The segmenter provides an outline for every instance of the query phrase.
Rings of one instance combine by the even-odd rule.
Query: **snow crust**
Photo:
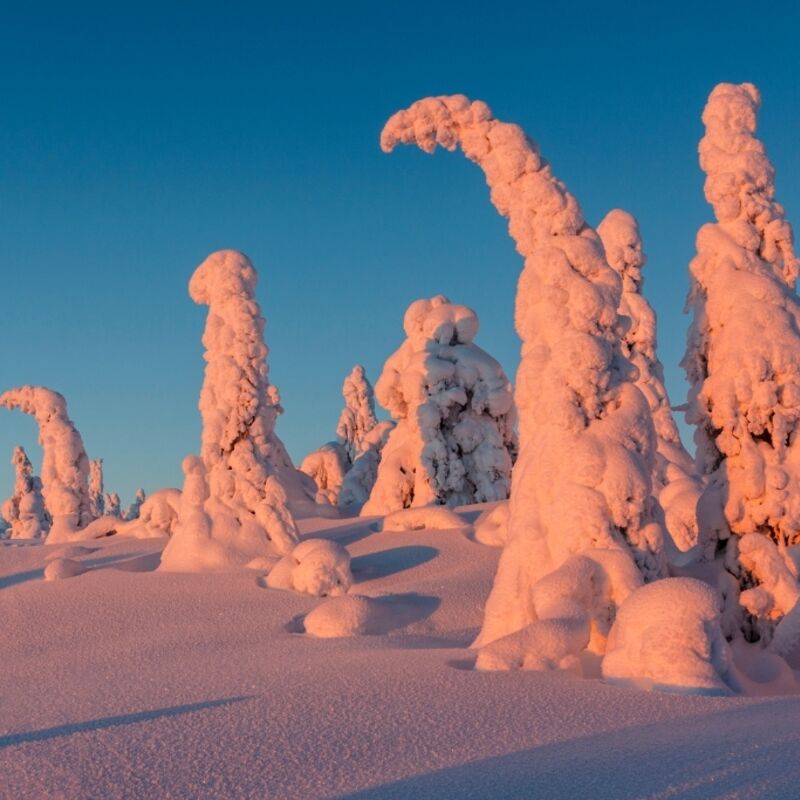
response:
[[[47,538],[48,544],[69,541],[82,528],[94,519],[89,491],[89,462],[81,436],[68,415],[66,402],[63,396],[51,389],[26,385],[7,391],[0,396],[0,407],[19,410],[34,417],[39,427],[39,440],[43,454],[41,473],[42,493],[46,509],[52,521]]]
[[[382,452],[375,485],[361,513],[365,515],[384,514],[404,508],[435,503],[453,505],[506,499],[509,490],[512,459],[516,449],[515,418],[511,386],[499,363],[472,342],[478,330],[478,316],[468,307],[451,303],[444,295],[418,300],[410,305],[404,317],[405,342],[387,360],[375,389],[378,400],[397,421]]]
[[[637,370],[636,385],[647,400],[654,424],[657,440],[657,450],[652,478],[653,489],[664,512],[666,528],[680,551],[688,551],[699,544],[697,506],[703,486],[692,458],[683,446],[671,409],[664,381],[663,366],[657,356],[656,314],[643,294],[642,269],[646,260],[637,221],[632,215],[622,209],[614,209],[607,214],[597,228],[609,264],[619,275],[622,281],[622,292],[618,313],[630,321],[622,340],[623,352]]]
[[[740,634],[769,646],[784,618],[790,614],[797,597],[796,568],[786,549],[800,542],[800,466],[798,432],[800,424],[800,303],[794,289],[799,263],[794,253],[792,228],[775,196],[775,171],[755,133],[760,97],[755,85],[721,83],[712,91],[702,116],[706,132],[699,145],[700,166],[706,174],[705,195],[718,220],[699,229],[696,242],[697,253],[690,265],[691,289],[687,305],[693,314],[683,365],[691,386],[686,420],[695,426],[698,465],[708,481],[700,502],[702,535],[707,539],[706,556],[722,550],[725,566],[734,578],[734,590],[727,592],[726,635],[730,638]]]
[[[740,688],[734,673],[732,655],[721,628],[721,598],[709,585],[691,578],[669,578],[642,587],[631,594],[621,605],[608,638],[606,653],[602,663],[602,673],[605,680],[647,688],[686,693],[730,694]]]
[[[2,516],[9,526],[8,537],[14,539],[32,539],[46,536],[50,526],[50,520],[44,506],[41,479],[33,474],[33,467],[23,447],[18,446],[14,449],[11,462],[15,468],[15,481],[13,494],[2,505]]]
[[[290,590],[321,597],[336,596],[346,593],[353,581],[350,566],[350,555],[345,547],[333,541],[312,538],[305,540],[296,546],[291,553],[283,557],[267,575],[266,584],[270,588]]]
[[[495,120],[487,104],[460,95],[424,99],[397,113],[385,124],[380,143],[386,152],[400,143],[413,143],[430,153],[439,145],[454,151],[457,146],[484,171],[495,208],[509,221],[509,231],[526,263],[517,290],[515,324],[523,343],[514,397],[519,416],[520,446],[511,489],[508,535],[476,648],[504,640],[478,657],[479,668],[548,667],[578,653],[590,640],[590,620],[598,621],[596,593],[588,595],[576,575],[589,574],[602,584],[624,575],[626,580],[606,593],[613,607],[625,596],[634,573],[643,581],[663,577],[666,569],[660,511],[650,492],[657,440],[647,400],[634,384],[635,370],[620,348],[626,324],[619,314],[621,278],[608,264],[599,236],[586,224],[577,201],[555,177],[535,145],[518,126]],[[597,551],[611,552],[631,568],[605,573],[606,560],[596,558]],[[549,586],[550,576],[560,592],[552,606],[536,585]]]

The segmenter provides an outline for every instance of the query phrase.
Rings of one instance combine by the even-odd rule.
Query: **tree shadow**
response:
[[[44,574],[43,568],[37,568],[0,577],[0,589],[4,589],[31,580],[42,579]]]
[[[38,742],[82,732],[88,732],[150,721],[161,718],[173,717],[198,711],[225,706],[251,699],[252,696],[238,696],[189,704],[180,705],[145,711],[106,717],[82,722],[65,724],[46,729],[0,736],[0,749],[32,742]]]
[[[565,800],[582,797],[615,800],[678,798],[685,800],[707,800],[743,796],[773,800],[796,800],[800,783],[800,761],[797,757],[800,734],[796,721],[800,712],[800,701],[783,698],[689,717],[633,726],[468,762],[341,796],[338,800],[387,800],[411,797],[505,798],[523,797]]]
[[[355,557],[351,562],[351,570],[357,583],[383,578],[407,570],[425,563],[436,557],[439,553],[438,548],[422,545],[408,545],[383,550]]]

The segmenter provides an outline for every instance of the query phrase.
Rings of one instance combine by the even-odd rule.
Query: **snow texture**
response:
[[[8,539],[33,539],[45,536],[50,528],[50,521],[45,509],[42,494],[42,486],[40,478],[34,475],[32,465],[23,447],[19,446],[14,449],[11,462],[15,469],[15,482],[13,495],[6,500],[2,507],[2,516],[9,524]]]
[[[626,560],[641,579],[652,580],[665,575],[663,531],[657,520],[661,514],[650,488],[657,441],[647,401],[634,384],[635,371],[620,349],[625,326],[617,311],[621,300],[621,279],[607,263],[599,236],[585,223],[580,207],[519,127],[494,119],[488,105],[459,96],[423,99],[393,116],[382,131],[381,144],[387,152],[399,143],[415,143],[429,153],[439,144],[452,151],[458,146],[484,171],[496,209],[509,220],[509,231],[525,261],[516,296],[515,325],[524,344],[514,393],[520,428],[520,453],[514,469],[510,503],[508,539],[486,609],[483,628],[474,646],[482,647],[502,639],[504,653],[481,652],[477,664],[486,668],[559,666],[588,644],[592,623],[599,627],[603,616],[611,615],[632,584],[631,572],[618,565]],[[590,594],[574,575],[588,573],[597,584],[624,578],[623,585]],[[616,553],[613,573],[605,573],[610,558],[597,559],[596,552]],[[553,582],[563,594],[549,599],[546,590]]]
[[[298,474],[274,431],[278,402],[269,390],[266,344],[263,335],[265,322],[255,298],[256,272],[247,257],[231,249],[213,253],[197,268],[189,283],[189,294],[195,302],[210,306],[204,334],[206,368],[199,404],[203,424],[201,458],[187,457],[184,461],[185,483],[180,505],[179,522],[164,555],[164,569],[223,569],[269,552],[289,553],[298,540],[297,527],[287,504],[287,490],[291,489],[299,500],[305,494]]]
[[[331,597],[345,594],[353,582],[350,566],[350,556],[346,548],[337,542],[321,539],[306,539],[295,547],[291,553],[285,556],[275,565],[266,578],[266,584],[269,588],[290,590],[321,597]]]
[[[0,396],[0,407],[19,410],[34,417],[39,427],[39,441],[43,454],[41,474],[42,492],[47,512],[52,521],[47,540],[51,544],[70,540],[82,528],[94,519],[89,491],[89,460],[86,454],[81,436],[68,416],[66,402],[62,395],[45,387],[23,386],[8,391]]]
[[[433,530],[469,529],[469,525],[462,517],[448,508],[440,506],[430,506],[406,509],[394,512],[386,516],[382,523],[381,530],[388,531],[423,530],[428,529]]]
[[[648,401],[657,437],[657,450],[653,475],[653,489],[664,512],[666,527],[678,549],[687,552],[698,544],[697,504],[703,487],[692,458],[683,446],[671,409],[664,381],[663,367],[656,354],[656,314],[643,294],[642,269],[646,260],[637,221],[632,215],[622,209],[614,209],[606,215],[597,228],[609,264],[623,280],[619,314],[631,321],[622,341],[623,352],[637,370],[636,385]]]
[[[609,681],[665,691],[700,694],[731,694],[740,688],[733,671],[732,654],[723,634],[720,620],[721,598],[709,585],[691,578],[669,578],[642,587],[631,594],[618,610],[616,619],[609,635],[605,657],[602,662],[602,676]]]
[[[720,84],[712,91],[702,116],[707,130],[699,145],[700,165],[706,174],[705,193],[718,222],[702,226],[696,238],[697,253],[690,265],[691,288],[687,307],[694,313],[683,364],[691,386],[686,420],[695,426],[698,465],[708,481],[700,502],[700,524],[708,541],[707,556],[724,549],[725,564],[742,593],[742,608],[736,608],[737,590],[727,594],[730,607],[723,619],[733,621],[725,632],[729,638],[743,632],[746,639],[768,645],[797,596],[796,569],[785,551],[800,542],[800,367],[800,302],[794,290],[799,264],[794,252],[792,229],[775,197],[774,169],[755,134],[760,95],[755,85]]]
[[[375,485],[361,513],[365,515],[385,514],[399,509],[436,503],[454,505],[502,500],[508,496],[513,456],[516,450],[515,417],[511,386],[499,363],[472,342],[479,328],[476,312],[441,295],[413,302],[405,313],[404,328],[407,339],[387,361],[376,385],[376,397],[397,421],[383,450]]]

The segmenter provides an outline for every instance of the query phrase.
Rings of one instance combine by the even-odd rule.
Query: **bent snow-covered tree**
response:
[[[41,474],[42,489],[46,510],[52,521],[47,541],[51,543],[67,541],[94,519],[89,491],[89,460],[86,454],[81,436],[68,416],[66,402],[62,395],[45,387],[24,386],[7,391],[0,396],[0,407],[19,410],[34,417],[39,427],[39,441],[43,454]]]
[[[10,538],[30,539],[45,536],[49,529],[50,522],[44,506],[41,480],[33,474],[33,467],[23,447],[19,446],[14,449],[11,463],[15,469],[15,481],[13,494],[5,502],[2,507],[2,516],[9,523],[10,529],[9,534]]]
[[[622,278],[622,290],[619,313],[631,321],[622,341],[623,353],[637,369],[636,384],[647,400],[653,419],[657,440],[657,450],[653,475],[653,489],[664,511],[667,530],[680,550],[686,551],[698,544],[697,504],[703,488],[692,458],[683,446],[671,409],[664,381],[663,367],[656,353],[656,314],[642,292],[642,269],[646,260],[636,219],[625,210],[615,209],[608,213],[597,228],[609,264]]]
[[[361,514],[385,514],[404,508],[434,504],[454,505],[501,500],[508,496],[513,455],[516,447],[515,416],[511,385],[500,364],[472,341],[478,330],[478,318],[474,311],[440,296],[414,301],[405,313],[404,324],[407,339],[387,361],[376,385],[376,397],[398,422],[384,447],[373,489]]]
[[[712,91],[702,116],[707,130],[699,145],[700,165],[706,174],[705,193],[718,222],[704,225],[697,234],[697,253],[690,265],[692,281],[688,304],[694,315],[683,365],[691,385],[687,420],[696,426],[697,461],[708,482],[700,503],[702,527],[717,551],[725,550],[725,564],[732,575],[726,618],[729,638],[740,629],[747,639],[770,643],[782,654],[800,647],[797,569],[786,549],[800,542],[800,302],[794,288],[800,264],[794,253],[792,229],[775,197],[774,169],[755,133],[760,96],[753,84],[720,84]]]
[[[634,370],[621,351],[622,323],[617,313],[622,289],[619,277],[607,264],[599,237],[585,222],[577,201],[553,173],[519,126],[495,120],[487,104],[458,96],[425,99],[394,115],[383,130],[381,145],[387,152],[399,143],[415,143],[429,153],[439,144],[452,151],[458,146],[484,171],[496,209],[509,220],[509,231],[525,261],[516,296],[515,324],[522,341],[522,356],[514,392],[520,427],[520,452],[513,471],[508,536],[477,642],[479,668],[546,668],[566,665],[589,645],[602,652],[617,607],[641,582],[664,575],[663,536],[650,486],[655,454],[655,432],[646,399],[633,383]]]
[[[187,485],[191,487],[191,496],[182,501],[178,525],[164,553],[162,564],[167,569],[202,569],[240,564],[271,551],[286,555],[298,541],[298,532],[287,504],[287,489],[303,495],[300,479],[274,429],[279,406],[269,389],[266,345],[263,334],[265,322],[254,294],[258,275],[247,257],[235,250],[214,252],[197,268],[189,283],[189,294],[195,302],[210,306],[204,334],[206,368],[199,404],[203,424],[201,459],[187,458],[184,464]],[[189,519],[202,522],[198,533],[183,516],[184,510]],[[207,489],[199,487],[205,480]]]

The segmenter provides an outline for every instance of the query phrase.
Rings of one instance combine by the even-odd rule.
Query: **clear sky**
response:
[[[702,107],[714,83],[752,81],[763,91],[760,134],[778,171],[778,194],[792,220],[800,226],[800,13],[794,3],[366,3],[4,3],[0,4],[0,295],[0,385],[43,384],[63,392],[91,456],[105,459],[106,486],[129,500],[134,489],[180,485],[182,456],[200,449],[197,401],[203,367],[200,341],[206,310],[191,303],[185,287],[194,267],[212,250],[230,246],[247,252],[259,272],[271,373],[287,408],[277,430],[296,459],[333,436],[341,402],[341,381],[354,363],[363,362],[372,381],[402,339],[401,314],[412,299],[439,293],[475,308],[482,320],[478,342],[515,374],[519,344],[513,329],[513,297],[521,260],[491,204],[481,171],[460,155],[402,149],[387,157],[379,151],[378,136],[387,116],[425,95],[460,93],[487,101],[499,118],[523,125],[595,224],[614,206],[638,216],[648,256],[645,290],[659,314],[660,350],[673,403],[684,402],[686,387],[679,367],[688,319],[682,314],[696,229],[711,218],[696,157]],[[11,492],[11,448],[21,442],[38,461],[35,424],[22,414],[0,412],[0,497]]]

